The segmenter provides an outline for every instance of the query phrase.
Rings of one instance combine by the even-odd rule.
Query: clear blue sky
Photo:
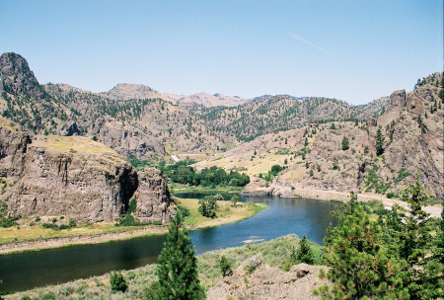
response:
[[[443,0],[411,1],[380,0],[282,1],[229,1],[217,0],[195,1],[124,1],[96,0],[82,1],[54,0],[24,1],[0,0],[0,52],[16,52],[25,57],[40,82],[66,83],[76,87],[97,92],[109,90],[118,83],[138,83],[147,85],[159,91],[180,94],[192,94],[202,92],[252,97],[268,94],[288,94],[296,96],[322,96],[341,99],[354,104],[363,104],[399,89],[411,90],[417,79],[443,69]]]

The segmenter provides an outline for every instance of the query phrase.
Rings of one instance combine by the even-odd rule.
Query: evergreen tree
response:
[[[435,230],[432,224],[429,214],[422,210],[422,206],[428,202],[428,196],[424,191],[424,186],[417,181],[415,184],[408,187],[403,194],[403,200],[410,204],[410,208],[409,215],[401,214],[402,221],[401,223],[402,229],[398,232],[399,238],[399,255],[401,259],[405,259],[408,264],[407,272],[408,276],[407,285],[410,295],[410,299],[435,299],[443,295],[442,276],[442,265],[438,262],[436,257],[430,255],[435,242],[431,232]]]
[[[183,300],[187,299],[192,300],[205,299],[205,293],[199,282],[194,248],[191,244],[191,239],[188,235],[185,229],[182,229],[182,220],[180,214],[176,214],[172,221],[167,234],[167,242],[165,243],[158,260],[159,263],[157,273],[159,282],[155,297],[156,300],[179,299]]]
[[[305,263],[311,265],[315,264],[315,259],[314,254],[306,237],[306,235],[305,234],[301,240],[300,240],[299,244],[299,248],[297,249],[296,256],[296,263]]]
[[[308,144],[308,139],[306,136],[304,144],[305,147],[308,146],[309,142]]]
[[[349,149],[349,141],[347,137],[345,135],[342,140],[342,150],[346,151],[347,150]]]
[[[384,147],[385,139],[380,128],[378,128],[376,136],[376,143],[375,148],[376,146],[376,152],[377,156],[382,155],[384,152]]]
[[[403,271],[407,264],[404,260],[398,260],[392,256],[382,242],[383,233],[380,225],[376,222],[371,220],[364,203],[358,202],[355,194],[351,192],[351,200],[333,214],[339,219],[337,227],[328,227],[326,239],[324,239],[323,256],[322,262],[330,267],[327,277],[333,281],[332,291],[337,299],[361,299],[365,298],[386,299],[407,299],[409,295],[407,290],[403,285],[403,279],[406,275]],[[316,293],[327,294],[328,291],[318,289],[312,292]]]

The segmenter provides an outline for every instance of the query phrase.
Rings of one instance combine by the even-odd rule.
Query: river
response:
[[[0,279],[4,282],[0,287],[0,292],[20,291],[46,285],[66,282],[74,279],[83,278],[103,274],[112,270],[136,268],[148,264],[157,262],[157,258],[166,239],[165,235],[160,236],[142,237],[133,239],[99,244],[85,245],[0,256]],[[332,210],[337,209],[338,204],[331,202],[307,199],[288,199],[268,197],[246,197],[242,200],[255,203],[263,203],[267,205],[268,209],[244,221],[211,228],[193,231],[189,233],[198,255],[213,250],[244,245],[244,241],[251,239],[268,240],[281,236],[294,233],[301,237],[305,234],[309,240],[321,245],[327,226],[335,221],[330,214]]]

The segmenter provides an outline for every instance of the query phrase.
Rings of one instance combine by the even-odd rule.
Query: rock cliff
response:
[[[163,223],[170,222],[172,217],[171,205],[171,196],[169,192],[165,178],[162,176],[160,171],[154,168],[147,168],[138,172],[138,188],[135,194],[137,201],[137,205],[135,215],[141,222],[150,222],[159,221]]]
[[[312,295],[311,291],[326,283],[329,284],[328,279],[319,279],[318,276],[321,266],[311,266],[304,264],[295,265],[289,272],[284,272],[277,268],[273,268],[261,263],[250,274],[243,266],[236,269],[231,276],[227,276],[223,278],[213,287],[207,293],[207,299],[212,300],[239,299],[290,299],[294,300],[317,299],[317,296]]]
[[[3,125],[0,129],[0,144],[1,148],[0,165],[1,177],[9,178],[14,184],[5,194],[1,196],[0,201],[7,204],[9,214],[25,217],[48,216],[58,216],[63,215],[78,222],[112,222],[128,209],[130,199],[136,194],[140,200],[136,216],[144,220],[167,222],[171,220],[170,199],[165,181],[158,171],[150,170],[143,171],[139,176],[132,166],[121,156],[111,149],[102,144],[83,137],[37,136],[32,140],[27,134],[12,131]]]
[[[0,55],[0,93],[4,91],[13,95],[26,94],[43,99],[46,94],[40,86],[36,77],[29,67],[28,63],[21,55],[11,52]]]

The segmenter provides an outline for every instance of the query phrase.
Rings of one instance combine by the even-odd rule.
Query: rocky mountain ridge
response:
[[[0,101],[2,116],[16,123],[31,135],[52,134],[67,136],[84,136],[103,143],[125,156],[131,156],[144,160],[154,156],[178,153],[200,153],[208,155],[216,153],[216,157],[228,157],[233,153],[240,153],[243,161],[250,161],[250,157],[257,155],[241,149],[254,149],[259,153],[263,153],[263,141],[272,138],[264,145],[279,147],[280,151],[301,155],[306,136],[312,148],[304,154],[310,165],[305,171],[305,160],[298,163],[297,155],[287,169],[279,175],[278,182],[291,181],[286,185],[344,191],[350,189],[397,194],[400,190],[393,187],[407,177],[413,180],[417,171],[425,176],[422,181],[438,185],[441,173],[442,146],[439,141],[442,131],[438,128],[442,121],[441,94],[442,73],[436,73],[422,80],[414,91],[402,97],[402,91],[388,98],[384,97],[363,106],[352,106],[340,100],[310,97],[303,99],[285,96],[265,97],[232,107],[208,107],[179,105],[160,98],[152,98],[117,100],[64,85],[35,86],[37,80],[24,59],[16,54],[7,53],[2,55],[2,90]],[[375,135],[380,125],[387,143],[383,163],[370,155],[374,153]],[[141,96],[157,92],[150,88],[136,85],[117,85],[115,91],[138,88]],[[350,150],[345,151],[339,150],[344,135],[350,139]],[[224,167],[236,168],[235,163],[228,161]],[[335,123],[343,132],[328,127]],[[439,196],[443,193],[433,187],[435,195]],[[420,152],[412,145],[423,145]],[[395,167],[386,167],[388,162],[393,163]],[[207,163],[218,163],[210,158]],[[217,93],[214,97],[225,97]],[[213,95],[203,94],[207,98]],[[321,170],[317,174],[318,164]]]
[[[205,161],[196,164],[197,169],[213,165],[222,166],[228,169],[240,169],[252,176],[256,177],[246,188],[245,193],[264,195],[272,194],[285,197],[301,196],[296,191],[332,191],[348,193],[350,191],[372,194],[382,194],[392,197],[400,197],[403,190],[417,179],[427,186],[428,191],[439,200],[444,201],[444,152],[443,141],[444,137],[443,126],[444,121],[442,87],[443,74],[436,73],[424,79],[424,84],[408,94],[403,90],[394,91],[390,97],[390,103],[380,116],[371,118],[366,121],[341,121],[322,123],[312,123],[301,128],[275,132],[260,136],[250,142],[242,144],[227,152],[215,155]],[[266,173],[276,164],[287,167],[269,182],[258,177],[266,178]],[[376,136],[380,128],[384,141],[384,154],[376,156]],[[342,146],[345,137],[347,141],[347,147]]]
[[[280,96],[248,102],[234,107],[221,106],[208,108],[197,105],[184,105],[176,103],[185,103],[221,101],[225,103],[234,101],[238,104],[245,100],[237,97],[228,97],[220,94],[212,95],[204,93],[192,96],[175,96],[167,93],[167,100],[161,99],[161,94],[146,86],[125,84],[118,85],[106,95],[88,92],[65,84],[49,84],[35,88],[32,84],[8,80],[12,76],[19,78],[31,78],[25,82],[38,83],[24,58],[16,54],[5,53],[3,60],[9,62],[5,68],[10,71],[9,65],[23,65],[21,69],[13,69],[18,73],[14,75],[9,71],[4,71],[1,78],[2,86],[0,101],[0,108],[3,117],[20,124],[21,129],[33,134],[79,135],[97,139],[126,156],[133,156],[139,159],[148,159],[154,155],[163,155],[176,152],[199,153],[203,154],[224,151],[254,137],[283,128],[295,128],[309,122],[325,119],[365,118],[378,112],[378,108],[370,110],[351,106],[343,102],[332,99],[309,98],[302,101],[290,97]],[[119,100],[125,95],[133,97],[144,97],[152,94],[154,98],[132,99]]]

